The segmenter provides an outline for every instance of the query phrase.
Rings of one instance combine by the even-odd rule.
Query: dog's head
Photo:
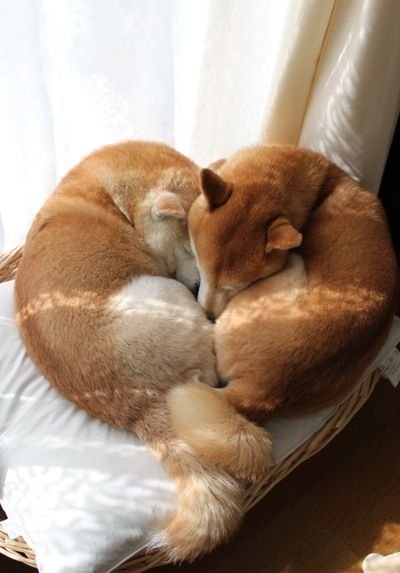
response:
[[[151,187],[135,209],[133,222],[135,227],[146,242],[159,257],[166,266],[167,272],[192,290],[196,290],[199,284],[199,274],[189,238],[188,223],[188,214],[190,206],[199,195],[200,191],[198,171],[174,168],[161,173],[156,182]]]
[[[255,147],[239,152],[223,163],[218,165],[218,172],[204,168],[200,175],[202,194],[194,203],[189,214],[189,229],[200,275],[199,301],[209,316],[217,317],[234,295],[256,281],[265,278],[282,269],[286,262],[290,250],[301,245],[302,236],[292,223],[293,218],[287,209],[286,191],[288,166],[278,155],[272,160],[265,147]]]
[[[199,277],[189,239],[188,226],[188,216],[189,208],[200,193],[199,174],[200,168],[188,158],[165,144],[145,141],[130,141],[120,144],[108,146],[97,151],[87,159],[100,182],[109,192],[116,206],[134,228],[139,236],[153,251],[157,256],[169,275],[176,278],[193,290],[198,284]]]
[[[199,284],[199,274],[189,238],[188,223],[188,216],[189,208],[200,193],[198,170],[191,169],[173,168],[160,173],[157,181],[148,192],[137,206],[134,215],[134,225],[147,243],[166,265],[168,273],[192,290],[196,290]]]

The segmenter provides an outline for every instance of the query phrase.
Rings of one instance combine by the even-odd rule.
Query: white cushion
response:
[[[18,334],[13,315],[13,282],[0,284],[0,501],[8,517],[4,526],[11,536],[22,535],[36,553],[39,571],[47,573],[106,573],[144,547],[167,514],[173,511],[176,503],[174,486],[159,463],[133,434],[116,430],[91,417],[68,402],[42,377],[28,357]],[[323,426],[335,409],[331,408],[317,415],[297,420],[275,419],[267,426],[273,437],[275,460],[281,461]],[[400,339],[399,321],[394,324],[383,354],[395,346]]]
[[[149,534],[174,506],[175,489],[159,463],[133,434],[116,430],[91,417],[67,401],[42,377],[26,354],[13,318],[13,282],[0,284],[0,501],[10,521],[4,526],[16,535],[22,535],[36,553],[39,571],[43,573],[104,573],[111,570],[146,544]]]

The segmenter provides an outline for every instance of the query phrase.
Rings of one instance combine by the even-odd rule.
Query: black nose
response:
[[[193,286],[191,290],[197,300],[197,298],[198,294],[200,285],[200,280],[193,285]]]
[[[206,312],[206,315],[209,321],[212,321],[210,322],[215,323],[215,315],[211,312]]]

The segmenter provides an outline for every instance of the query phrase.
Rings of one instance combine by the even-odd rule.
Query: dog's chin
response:
[[[175,275],[176,280],[177,280],[186,286],[193,294],[197,298],[198,293],[200,284],[200,279],[198,274],[188,274],[177,271]]]
[[[179,261],[178,267],[176,271],[175,276],[176,280],[182,283],[197,297],[199,289],[200,283],[200,276],[197,268],[195,262],[194,258],[188,257],[184,260]]]

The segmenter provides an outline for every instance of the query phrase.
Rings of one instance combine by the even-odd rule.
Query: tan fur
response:
[[[68,398],[92,415],[119,428],[135,431],[161,460],[178,487],[178,510],[156,543],[165,548],[172,559],[191,558],[210,549],[233,533],[240,522],[243,488],[236,479],[262,472],[268,462],[269,442],[259,429],[238,415],[220,394],[208,387],[201,393],[192,382],[200,380],[210,385],[216,385],[215,360],[213,352],[211,327],[189,290],[172,278],[177,278],[191,288],[196,285],[197,275],[187,229],[187,211],[199,192],[198,180],[199,170],[190,160],[165,145],[146,142],[127,142],[100,149],[86,158],[66,176],[38,214],[30,230],[16,279],[16,304],[19,327],[30,356],[49,381]],[[210,449],[193,439],[185,440],[191,433],[179,417],[179,403],[172,396],[170,405],[168,393],[181,384],[185,384],[185,399],[193,411],[200,394],[201,413],[196,413],[197,426],[210,434]],[[230,442],[216,468],[215,453],[221,441],[219,415],[227,422],[225,433]],[[242,462],[245,455],[265,460],[250,464],[247,474]],[[244,441],[236,436],[238,431],[249,437],[246,451]],[[181,420],[175,428],[170,417]],[[189,399],[193,387],[193,404]],[[236,451],[240,453],[235,464]]]
[[[168,401],[172,425],[176,433],[197,452],[201,454],[210,462],[230,473],[239,476],[244,480],[251,481],[262,475],[266,468],[272,464],[272,459],[266,455],[266,449],[271,447],[267,435],[263,429],[249,426],[246,419],[235,415],[235,410],[227,408],[226,400],[222,392],[215,397],[216,391],[203,384],[196,382],[190,382],[184,385],[176,386],[168,395]],[[209,393],[213,393],[213,401],[209,397]],[[264,442],[266,447],[260,447]]]
[[[189,222],[191,236],[204,286],[200,285],[199,300],[210,315],[218,316],[215,333],[219,374],[228,382],[225,394],[236,409],[262,422],[274,413],[296,415],[314,411],[334,403],[346,394],[381,345],[392,318],[396,276],[396,264],[384,212],[378,200],[336,166],[318,154],[290,146],[255,146],[238,152],[218,167],[219,182],[209,182],[202,173],[203,196],[197,199],[190,211]],[[292,258],[286,268],[290,248],[300,246],[298,251],[304,260]],[[228,198],[221,202],[226,193],[220,191],[224,183],[230,191]]]

